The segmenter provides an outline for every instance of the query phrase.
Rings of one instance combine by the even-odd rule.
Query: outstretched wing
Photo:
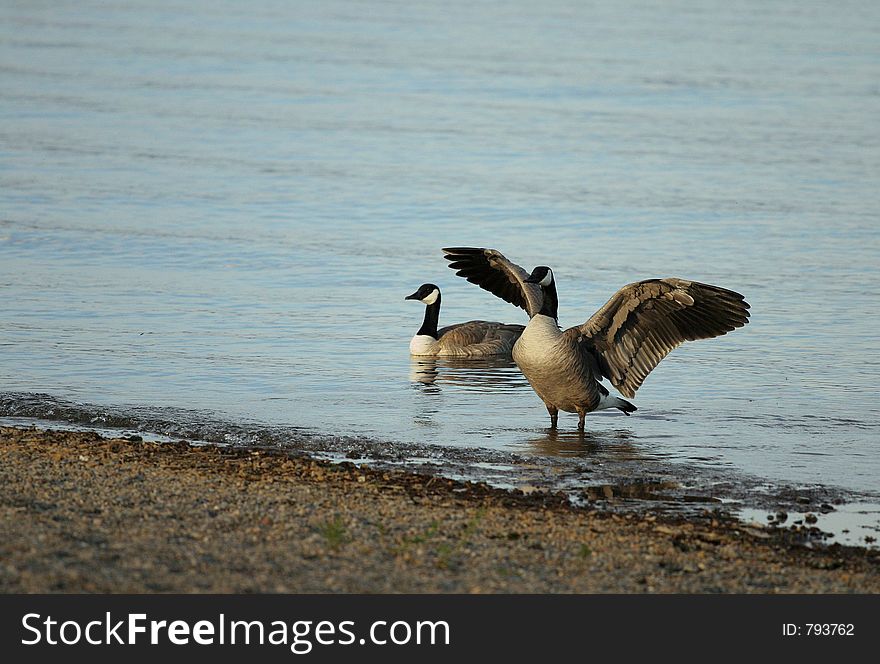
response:
[[[716,337],[745,325],[749,318],[749,305],[739,293],[707,284],[675,278],[665,278],[632,283],[622,288],[584,324],[569,329],[565,333],[593,346],[601,371],[622,395],[632,398],[647,376],[669,352],[686,341]]]
[[[449,267],[456,270],[456,274],[492,293],[502,299],[523,309],[532,317],[540,311],[542,300],[541,288],[536,284],[524,283],[529,274],[523,268],[510,261],[497,250],[481,248],[457,247],[459,248],[443,248],[444,256],[450,263]]]

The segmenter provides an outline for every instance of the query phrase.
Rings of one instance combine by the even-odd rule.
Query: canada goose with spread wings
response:
[[[404,299],[423,302],[426,306],[425,314],[422,326],[410,341],[410,354],[417,356],[430,356],[468,358],[478,358],[498,356],[505,356],[509,358],[514,344],[524,330],[523,325],[510,325],[497,322],[476,320],[447,326],[438,330],[438,326],[441,297],[440,289],[436,285],[428,283],[423,285],[415,292]]]
[[[559,410],[579,413],[579,429],[583,430],[585,413],[604,408],[616,408],[627,414],[636,410],[634,405],[609,393],[600,381],[606,378],[625,397],[632,398],[647,376],[668,353],[686,341],[716,337],[745,325],[749,318],[749,305],[739,293],[708,284],[677,278],[649,279],[624,286],[586,322],[563,331],[558,327],[558,301],[554,275],[549,267],[539,266],[529,273],[492,248],[443,248],[446,259],[458,275],[526,311],[531,320],[513,347],[512,357],[549,411],[552,427],[556,429]]]

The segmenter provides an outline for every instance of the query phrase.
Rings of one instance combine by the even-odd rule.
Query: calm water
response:
[[[104,408],[139,414],[140,422],[211,417],[249,427],[296,427],[304,432],[578,459],[619,451],[664,462],[727,470],[791,484],[829,484],[860,492],[880,492],[880,361],[877,354],[880,135],[880,5],[870,2],[678,3],[498,2],[48,2],[0,0],[0,385],[5,413],[65,417],[51,408],[27,409],[33,392],[89,405],[98,421]],[[571,435],[548,437],[546,412],[515,367],[411,362],[406,348],[424,309],[402,299],[424,281],[439,283],[444,294],[441,324],[477,318],[524,322],[522,312],[452,275],[438,249],[450,245],[493,246],[526,267],[549,263],[557,272],[562,326],[581,323],[619,287],[635,279],[674,275],[715,283],[745,293],[753,308],[752,324],[724,338],[685,346],[664,361],[638,393],[636,417],[604,413],[588,417],[589,445]],[[577,416],[567,415],[560,425],[574,430]]]

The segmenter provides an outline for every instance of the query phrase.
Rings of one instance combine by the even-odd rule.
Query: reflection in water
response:
[[[474,401],[474,392],[487,393],[507,393],[529,387],[527,382],[516,365],[508,358],[485,358],[475,359],[410,357],[410,380],[422,396],[416,400],[413,423],[419,426],[439,429],[441,422],[437,419],[441,410],[446,414],[447,420],[456,413],[474,423],[484,421],[483,417],[473,420],[474,410],[481,400]]]
[[[439,391],[439,387],[434,385],[438,375],[436,360],[433,358],[418,358],[412,357],[410,365],[410,380],[415,383],[420,383],[424,385],[433,387],[434,389],[425,391],[435,392]]]
[[[427,427],[436,429],[439,425],[436,418],[439,411],[438,398],[442,396],[440,386],[435,384],[438,376],[436,361],[432,358],[411,358],[410,371],[410,379],[416,388],[427,397],[417,400],[416,410],[413,415],[413,424],[420,427]]]
[[[410,379],[414,382],[438,387],[443,384],[452,384],[468,389],[474,389],[480,391],[510,391],[528,387],[528,383],[517,366],[511,359],[502,357],[476,359],[411,357],[410,372]]]
[[[598,455],[619,460],[644,458],[644,454],[639,449],[637,437],[629,430],[604,431],[600,432],[569,430],[553,430],[548,428],[544,435],[530,439],[528,443],[531,451],[551,456],[586,457]]]

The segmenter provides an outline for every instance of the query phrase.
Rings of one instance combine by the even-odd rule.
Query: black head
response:
[[[427,305],[431,305],[438,300],[440,293],[439,287],[434,284],[426,283],[419,287],[417,291],[410,295],[406,296],[405,300],[417,300],[422,302]]]
[[[534,268],[531,274],[525,281],[525,283],[538,284],[544,287],[548,287],[553,284],[554,278],[552,270],[546,266],[539,266]]]
[[[525,281],[527,283],[540,285],[542,296],[541,308],[539,314],[546,315],[558,320],[557,312],[558,306],[558,300],[553,272],[548,266],[539,266],[534,268],[532,272]]]

